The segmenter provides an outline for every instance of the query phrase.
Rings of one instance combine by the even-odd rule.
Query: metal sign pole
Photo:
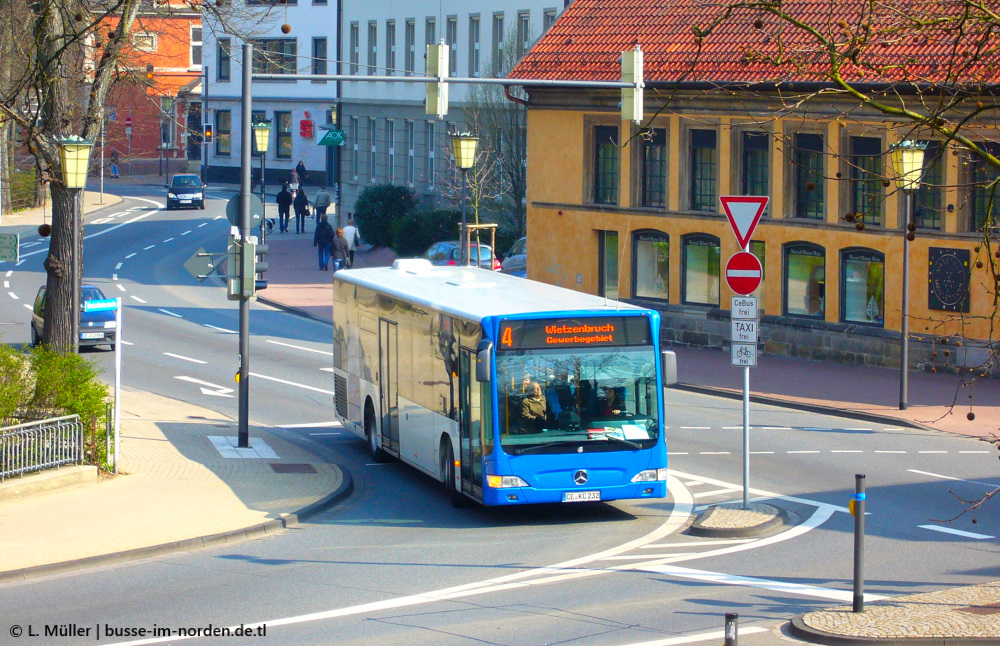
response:
[[[750,391],[750,366],[746,365],[743,369],[743,484],[743,509],[749,509],[750,469],[749,451],[750,435],[749,429],[750,405],[749,397]],[[742,248],[744,252],[748,251],[749,243]]]
[[[122,299],[117,296],[115,313],[116,319],[116,325],[115,356],[114,360],[115,366],[114,395],[114,461],[113,465],[115,474],[118,473],[119,439],[120,435],[121,393],[121,361],[123,337],[122,327],[123,323]]]

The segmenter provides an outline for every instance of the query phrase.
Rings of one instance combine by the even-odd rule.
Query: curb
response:
[[[790,635],[809,642],[831,646],[977,646],[997,645],[997,637],[949,637],[945,636],[933,637],[889,638],[847,636],[830,633],[812,628],[805,624],[804,619],[806,612],[795,616],[788,622],[788,631]]]
[[[686,531],[689,535],[710,538],[754,538],[764,536],[772,533],[779,528],[794,524],[792,514],[785,509],[771,505],[764,505],[776,511],[773,516],[756,525],[726,527],[707,527],[700,524],[702,518],[718,507],[714,505],[708,508],[693,521]],[[725,511],[723,508],[718,511]]]
[[[305,310],[278,302],[265,297],[260,296],[260,292],[257,292],[257,301],[272,307],[286,312],[295,315],[310,319],[317,322],[332,326],[332,322],[326,319]]]
[[[73,571],[80,569],[125,562],[244,541],[248,539],[263,537],[296,525],[310,517],[323,511],[349,495],[353,490],[353,479],[348,471],[338,465],[343,477],[340,487],[325,497],[294,512],[248,527],[215,534],[108,554],[8,571],[0,573],[0,584]]]

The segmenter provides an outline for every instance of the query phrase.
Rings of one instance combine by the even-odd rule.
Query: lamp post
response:
[[[467,172],[475,163],[478,138],[468,133],[452,135],[452,143],[456,166],[462,170],[463,178],[462,194],[461,249],[462,265],[469,265],[469,246],[466,213]]]
[[[58,140],[63,187],[73,190],[72,238],[71,271],[72,281],[71,352],[78,353],[79,335],[81,284],[81,268],[79,260],[79,234],[81,214],[80,203],[76,193],[85,188],[89,165],[89,160],[94,142],[74,135]]]
[[[262,204],[266,204],[265,195],[265,161],[266,153],[269,147],[269,140],[271,129],[271,120],[259,120],[253,124],[254,144],[257,152],[260,156],[261,165],[260,194]],[[260,235],[261,243],[265,241],[266,218],[262,217],[260,228],[261,228]]]
[[[903,236],[902,303],[900,375],[899,410],[905,410],[908,406],[908,344],[909,270],[909,243],[914,237],[915,225],[912,220],[912,206],[913,194],[919,187],[923,170],[924,154],[928,143],[905,140],[889,147],[897,188],[903,191],[906,197],[902,230]]]

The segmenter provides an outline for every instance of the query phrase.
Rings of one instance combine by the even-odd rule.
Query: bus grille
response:
[[[341,417],[346,418],[348,414],[347,391],[347,381],[345,376],[339,375],[335,375],[334,379],[335,401],[336,411]]]

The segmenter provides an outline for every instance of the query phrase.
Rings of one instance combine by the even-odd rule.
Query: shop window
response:
[[[691,130],[690,138],[690,209],[700,211],[717,211],[717,200],[716,189],[718,177],[717,150],[717,138],[715,130]]]
[[[882,225],[883,190],[882,183],[882,148],[880,139],[869,137],[851,137],[850,176],[851,208],[856,217],[871,225]]]
[[[593,198],[595,203],[602,204],[617,204],[618,198],[619,158],[618,135],[618,128],[613,126],[596,126],[594,130],[594,189]]]
[[[785,315],[814,317],[820,319],[825,318],[825,248],[811,243],[798,242],[786,244],[783,248],[784,256],[784,311]]]
[[[274,118],[277,127],[276,138],[275,159],[291,159],[292,155],[292,116],[291,112],[285,111],[275,111]]]
[[[843,322],[859,323],[880,326],[884,326],[884,254],[874,250],[862,248],[853,248],[841,251],[841,269],[840,284],[841,316]]]
[[[669,236],[659,231],[638,231],[633,236],[632,262],[633,282],[633,298],[651,299],[669,302]]]
[[[618,299],[618,281],[619,277],[618,252],[618,233],[614,231],[600,231],[599,242],[599,278],[598,295]]]
[[[824,219],[824,171],[823,136],[818,134],[798,133],[794,137],[793,165],[795,201],[795,218]]]
[[[666,203],[666,184],[667,162],[666,129],[647,129],[641,137],[642,173],[642,205],[649,207],[664,207]]]
[[[687,304],[692,304],[718,306],[720,297],[720,243],[717,237],[704,234],[694,234],[682,238],[682,301]]]

